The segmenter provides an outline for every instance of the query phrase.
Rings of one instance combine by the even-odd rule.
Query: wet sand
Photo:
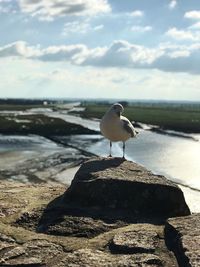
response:
[[[73,178],[78,166],[85,160],[88,158],[87,155],[83,155],[81,151],[78,149],[66,146],[63,146],[54,142],[43,137],[37,136],[0,136],[1,149],[0,152],[0,178],[6,180],[13,180],[26,183],[56,182],[60,183],[69,184]]]

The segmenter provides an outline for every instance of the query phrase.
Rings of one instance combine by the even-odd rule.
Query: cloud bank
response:
[[[178,41],[190,41],[199,42],[200,40],[200,32],[194,32],[190,30],[180,30],[175,27],[174,28],[170,28],[165,34],[165,35],[174,39]],[[192,27],[191,25],[190,29]]]
[[[67,62],[79,66],[89,66],[107,68],[112,68],[151,69],[156,69],[168,72],[183,72],[195,74],[200,74],[200,44],[184,45],[161,44],[154,48],[150,48],[139,45],[136,45],[123,40],[115,40],[110,46],[98,47],[91,49],[83,44],[52,46],[42,48],[39,46],[31,46],[25,42],[21,41],[16,42],[0,47],[0,57],[16,57],[42,61],[47,62]]]
[[[37,17],[40,20],[45,20],[50,21],[55,19],[55,18],[74,15],[75,16],[93,16],[102,13],[107,13],[111,11],[111,8],[107,0],[72,0],[74,1],[68,0],[56,0],[52,1],[46,0],[18,0],[19,7],[22,12],[25,13],[29,14],[33,17]]]

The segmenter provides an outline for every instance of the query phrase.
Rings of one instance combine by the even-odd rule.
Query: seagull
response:
[[[100,124],[100,129],[103,136],[110,140],[110,152],[109,157],[112,157],[111,153],[112,143],[113,142],[123,141],[123,158],[125,158],[125,141],[132,137],[136,137],[137,133],[138,133],[133,126],[129,120],[125,117],[121,115],[123,113],[124,109],[122,105],[118,103],[115,103],[105,114],[102,118]]]

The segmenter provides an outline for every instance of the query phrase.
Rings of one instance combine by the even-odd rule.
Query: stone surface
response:
[[[71,185],[64,195],[50,203],[38,222],[37,231],[49,234],[56,235],[83,237],[93,237],[99,234],[129,223],[138,222],[164,222],[165,218],[190,214],[182,192],[177,186],[162,176],[155,175],[135,163],[119,158],[93,158],[83,164],[77,172]],[[24,214],[19,220],[20,225],[31,226],[32,218],[37,216],[37,214]]]
[[[38,232],[42,232],[47,234],[56,235],[66,236],[85,237],[91,238],[100,234],[119,227],[125,225],[125,223],[117,221],[112,223],[107,223],[103,220],[96,218],[96,219],[83,214],[84,213],[80,213],[77,217],[71,214],[69,215],[63,215],[65,216],[58,215],[55,220],[49,219],[48,223],[45,216],[44,215],[45,221],[41,220],[39,224],[39,227],[37,228]]]
[[[145,254],[123,255],[114,255],[98,250],[85,249],[81,249],[67,255],[58,266],[60,267],[64,266],[73,267],[104,267],[102,266],[109,267],[156,267],[163,266],[162,262],[159,258],[158,256],[150,254]]]
[[[158,238],[159,240],[158,234],[154,231],[148,231],[148,229],[144,230],[139,230],[124,232],[115,235],[111,244],[111,249],[113,252],[122,253],[145,253],[145,252],[149,253],[154,252],[156,248],[158,245]]]
[[[66,192],[63,200],[66,205],[70,202],[74,202],[82,206],[88,206],[92,207],[96,206],[106,208],[122,210],[131,212],[136,217],[153,218],[157,217],[164,218],[187,215],[191,213],[185,201],[182,191],[173,183],[168,180],[163,176],[155,175],[144,168],[132,162],[119,158],[92,158],[92,159],[82,164],[75,176],[70,187]]]
[[[13,247],[9,250],[4,253],[2,253],[2,256],[0,262],[1,265],[5,264],[9,266],[15,264],[16,266],[27,265],[36,265],[43,266],[47,258],[50,263],[56,256],[63,254],[63,250],[62,247],[58,245],[45,240],[33,240],[28,242],[27,242],[21,246],[22,245],[17,245]]]
[[[190,216],[177,218],[169,219],[166,224],[166,236],[168,241],[168,245],[171,250],[173,250],[177,258],[180,265],[180,266],[187,267],[199,267],[200,265],[200,214],[194,214]]]
[[[37,233],[38,224],[51,203],[58,201],[66,190],[66,186],[50,185],[45,184],[35,185],[28,185],[12,182],[1,182],[0,187],[1,207],[2,215],[0,218],[0,267],[28,266],[37,267],[88,266],[106,266],[113,267],[117,266],[154,267],[162,266],[165,267],[178,267],[175,257],[168,250],[165,245],[164,236],[164,225],[142,224],[133,224],[121,221],[103,220],[91,217],[88,210],[86,215],[86,210],[79,210],[71,208],[71,216],[66,216],[62,222],[68,224],[68,228],[60,223],[56,225],[62,229],[57,236],[50,231],[55,231],[53,223],[49,228],[50,234]],[[114,252],[110,245],[117,236],[123,236],[124,232],[135,233],[135,237],[138,241],[146,232],[156,236],[156,243],[155,250],[144,250],[148,247],[153,245],[150,237],[146,239],[146,243],[141,241],[140,246],[144,248],[139,251],[141,252],[131,251],[128,254],[119,250]],[[55,210],[47,214],[51,217],[46,217],[47,221],[52,217],[59,222],[59,210]],[[122,240],[120,245],[125,248],[128,243],[124,238],[124,245]],[[66,229],[72,229],[77,232],[68,232],[66,235]],[[76,215],[79,211],[79,216]]]
[[[142,217],[141,222],[137,213],[132,211],[132,206],[125,201],[125,194],[122,195],[127,208],[118,208],[117,201],[115,206],[109,207],[102,205],[84,202],[83,198],[86,194],[81,195],[78,201],[67,196],[66,186],[55,184],[25,184],[5,181],[0,183],[0,266],[12,267],[16,266],[49,267],[76,267],[80,266],[91,267],[95,266],[124,267],[128,266],[139,267],[186,267],[178,264],[170,246],[174,239],[171,229],[175,229],[174,219],[170,219],[165,227],[163,217],[159,220],[150,219],[147,224],[147,218]],[[166,186],[169,191],[177,192],[178,197],[180,197],[178,189],[162,177],[155,176],[139,166],[122,161],[120,165],[107,167],[103,169],[104,175],[100,179],[100,170],[91,172],[90,181],[99,180],[107,186],[106,180],[112,180],[110,190],[115,200],[117,190],[118,180],[127,183],[132,183],[132,176],[138,176],[134,179],[151,186],[152,181],[155,177],[156,186]],[[181,252],[184,257],[190,257],[191,267],[196,266],[197,259],[193,258],[198,254],[198,231],[192,237],[181,229],[184,234],[182,250],[187,245],[188,250]],[[193,228],[199,228],[198,216],[189,222],[185,223],[187,231],[193,231],[189,224],[193,224]],[[101,199],[112,200],[111,195],[102,194]],[[177,226],[179,220],[187,220],[191,216],[177,218]],[[112,177],[114,171],[118,173],[117,179]],[[141,199],[145,198],[147,193],[141,195]],[[126,186],[122,182],[122,192]],[[88,169],[84,169],[87,177]],[[107,165],[109,160],[105,160]],[[87,184],[89,180],[85,178]]]

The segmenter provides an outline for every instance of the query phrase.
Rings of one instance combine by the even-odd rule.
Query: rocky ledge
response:
[[[69,188],[56,184],[27,185],[14,182],[1,182],[0,187],[0,266],[45,266],[60,267],[64,266],[75,267],[127,266],[140,267],[195,267],[200,266],[200,214],[191,215],[181,190],[175,185],[162,176],[155,175],[135,163],[116,158],[93,158],[82,164]]]

